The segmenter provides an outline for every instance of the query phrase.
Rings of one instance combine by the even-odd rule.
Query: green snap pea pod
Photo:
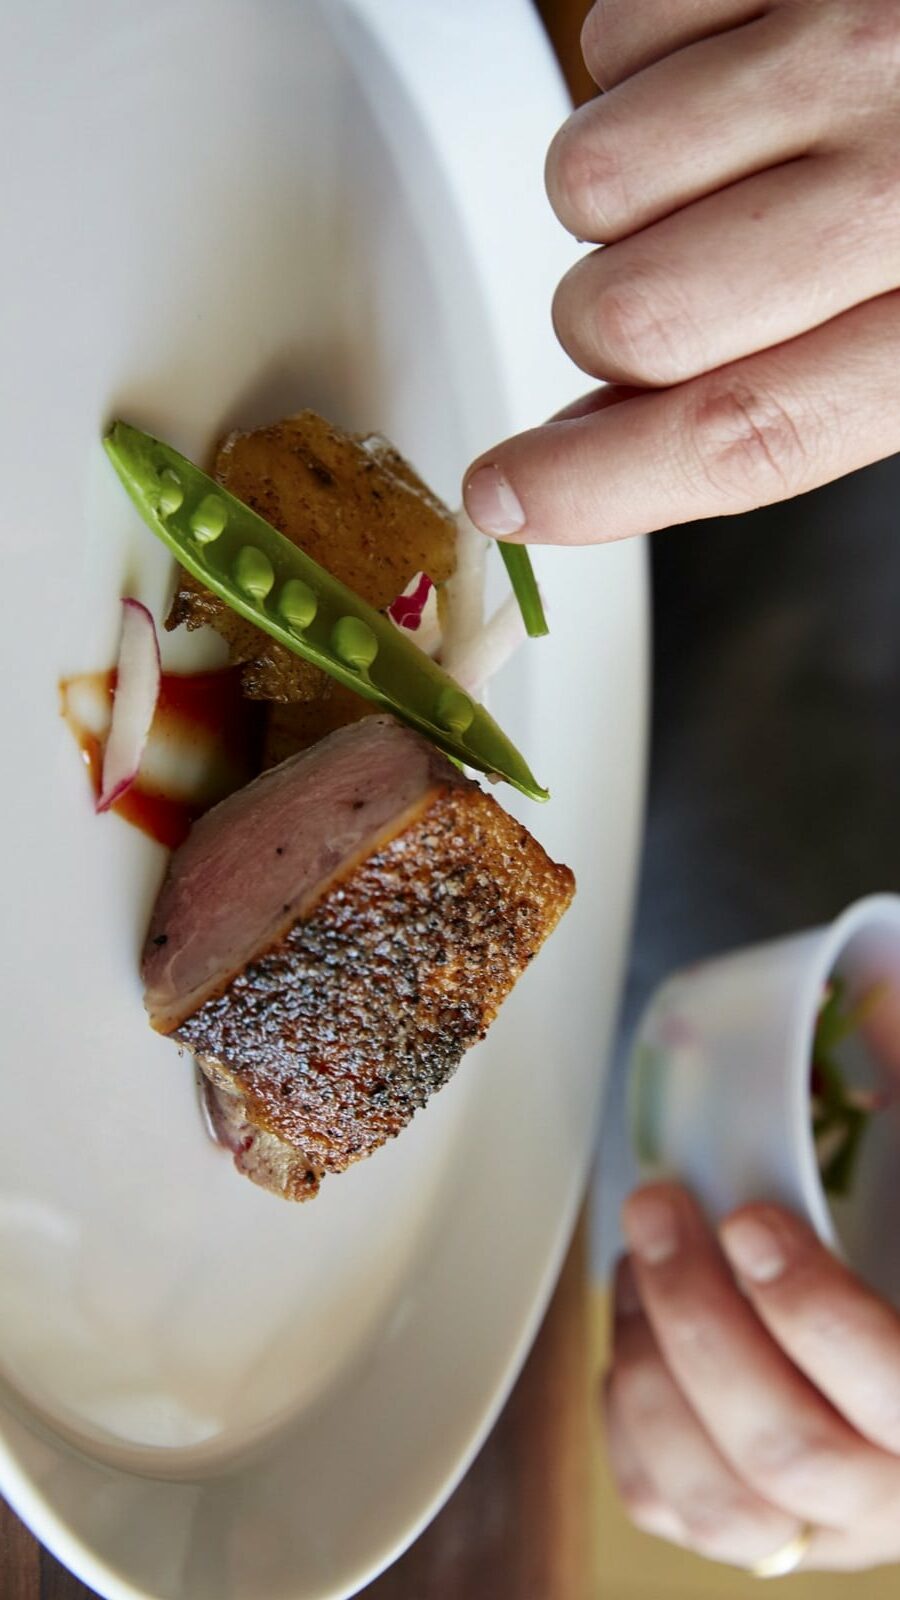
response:
[[[289,649],[418,730],[457,762],[503,778],[531,799],[546,800],[549,793],[538,784],[526,762],[490,716],[384,615],[372,608],[264,520],[170,446],[122,422],[115,423],[104,441],[108,456],[142,518],[187,570],[231,607]]]

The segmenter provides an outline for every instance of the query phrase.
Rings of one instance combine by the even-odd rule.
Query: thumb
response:
[[[668,521],[671,497],[662,478],[654,491],[648,450],[658,449],[660,428],[669,425],[665,413],[652,403],[663,399],[662,393],[609,384],[580,398],[542,425],[506,440],[474,461],[464,477],[463,499],[470,518],[484,533],[516,543],[589,544],[647,531]]]
[[[733,514],[792,497],[893,453],[900,445],[900,421],[897,414],[897,350],[900,345],[900,291],[863,305],[786,344],[754,355],[668,389],[645,391],[601,390],[551,422],[503,441],[472,464],[464,480],[463,498],[472,521],[486,533],[518,542],[583,545],[646,533],[678,523]]]

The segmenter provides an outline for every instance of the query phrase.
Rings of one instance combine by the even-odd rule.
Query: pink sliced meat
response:
[[[224,988],[255,956],[273,946],[297,919],[304,916],[330,883],[399,826],[436,784],[463,781],[453,767],[423,739],[390,718],[373,716],[338,732],[266,773],[201,817],[172,859],[154,910],[143,957],[144,999],[154,1028],[167,1034]]]
[[[144,958],[146,1002],[153,1025],[190,1050],[208,1080],[207,1104],[218,1139],[232,1152],[237,1168],[262,1186],[294,1200],[313,1196],[326,1172],[339,1172],[397,1134],[454,1072],[464,1052],[485,1034],[500,1005],[567,907],[575,889],[571,872],[552,862],[526,829],[418,735],[386,717],[367,717],[266,773],[203,817],[172,859],[151,922]]]

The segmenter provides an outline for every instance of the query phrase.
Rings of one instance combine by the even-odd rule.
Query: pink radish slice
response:
[[[401,594],[397,596],[388,608],[388,615],[395,624],[410,631],[417,631],[421,623],[424,610],[433,587],[432,581],[426,573],[421,572],[416,574]]]
[[[397,596],[388,608],[387,613],[390,619],[400,630],[413,636],[415,644],[426,654],[434,656],[441,644],[442,632],[438,608],[437,589],[427,573],[421,572],[416,574],[401,595]]]
[[[96,803],[96,812],[106,811],[132,784],[137,776],[159,695],[161,672],[159,647],[153,618],[145,606],[133,598],[125,597],[122,601],[122,630],[110,729],[104,753],[100,794]]]

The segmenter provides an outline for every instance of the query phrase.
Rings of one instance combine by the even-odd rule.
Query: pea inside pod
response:
[[[525,760],[484,708],[467,697],[456,682],[386,618],[346,587],[258,515],[167,444],[124,423],[116,421],[104,442],[111,462],[144,521],[184,567],[235,610],[294,652],[421,732],[456,761],[504,779],[532,799],[546,800],[549,793],[537,783]]]

